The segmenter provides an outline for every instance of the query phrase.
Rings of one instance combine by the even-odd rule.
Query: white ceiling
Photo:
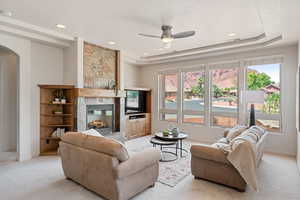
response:
[[[153,54],[165,53],[167,51],[179,50],[198,47],[230,40],[237,38],[243,38],[255,36],[265,32],[269,38],[283,34],[283,39],[280,44],[287,43],[295,43],[300,37],[300,25],[298,21],[300,18],[300,0],[188,0],[108,0],[53,0],[49,1],[35,0],[1,0],[0,5],[1,10],[13,11],[13,18],[39,26],[75,36],[79,36],[90,42],[105,46],[109,46],[108,41],[113,41],[117,44],[110,47],[119,49],[134,57],[141,57],[144,53]],[[136,35],[140,33],[160,35],[161,33],[160,26],[164,24],[172,25],[174,33],[184,31],[195,30],[196,34],[194,37],[177,40],[173,42],[171,49],[167,50],[159,51],[162,46],[161,40],[156,39],[146,38]],[[57,23],[66,25],[68,29],[62,30],[58,30],[55,26]],[[228,34],[233,32],[237,35],[229,38]]]

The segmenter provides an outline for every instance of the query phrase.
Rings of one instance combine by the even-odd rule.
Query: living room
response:
[[[246,1],[232,0],[224,2],[212,1],[139,1],[125,2],[105,1],[73,2],[69,0],[42,2],[35,0],[25,1],[1,0],[0,8],[0,189],[3,199],[213,199],[299,199],[300,174],[299,139],[299,43],[300,27],[292,22],[299,17],[298,9],[300,5],[299,1],[263,0]]]

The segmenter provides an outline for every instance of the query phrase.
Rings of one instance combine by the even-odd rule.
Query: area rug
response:
[[[178,159],[174,161],[170,162],[160,162],[159,165],[159,174],[158,181],[161,183],[171,187],[175,187],[178,183],[191,173],[190,161],[191,161],[190,149],[191,143],[188,141],[183,141],[183,146],[188,152],[189,153],[183,152],[183,156],[185,156],[181,158],[178,154]],[[145,149],[150,148],[154,148],[150,142],[150,140],[151,136],[144,136],[146,137],[139,138],[132,140],[126,142],[125,144],[130,153],[137,153],[142,151]],[[171,150],[170,148],[170,151],[175,151],[175,149]]]

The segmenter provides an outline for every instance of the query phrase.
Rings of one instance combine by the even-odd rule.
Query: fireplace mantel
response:
[[[125,91],[121,90],[115,90],[105,89],[101,89],[83,88],[76,88],[75,87],[74,92],[75,97],[79,97],[96,98],[122,98],[126,97],[126,95]]]

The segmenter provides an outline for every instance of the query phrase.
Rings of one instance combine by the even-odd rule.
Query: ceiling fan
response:
[[[178,39],[183,38],[190,37],[194,35],[195,35],[195,31],[187,31],[174,34],[172,34],[172,29],[173,27],[169,25],[162,25],[161,27],[162,31],[162,35],[160,36],[145,34],[139,33],[138,35],[146,37],[157,38],[161,39],[164,44],[167,45],[164,47],[169,48],[171,43],[174,39]]]

